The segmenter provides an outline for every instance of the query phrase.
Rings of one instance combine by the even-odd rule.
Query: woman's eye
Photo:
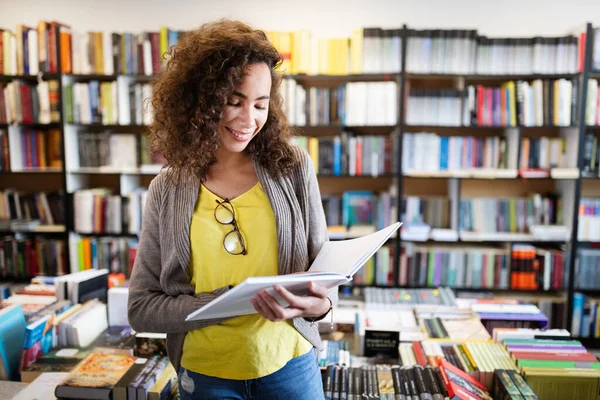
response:
[[[236,107],[240,106],[240,103],[234,103],[228,102],[227,105],[229,106]]]
[[[267,107],[257,106],[259,105],[255,106],[256,109],[261,110],[265,110],[266,108]]]

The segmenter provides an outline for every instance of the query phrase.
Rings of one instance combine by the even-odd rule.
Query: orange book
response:
[[[61,68],[63,73],[69,74],[72,72],[71,47],[71,32],[67,28],[63,28],[60,32],[60,52]]]
[[[136,363],[137,357],[132,356],[109,354],[92,353],[77,365],[70,373],[55,389],[55,396],[59,398],[110,398],[113,389],[124,376]]]
[[[83,252],[84,270],[89,270],[92,268],[91,251],[91,240],[88,238],[82,238],[81,240]]]

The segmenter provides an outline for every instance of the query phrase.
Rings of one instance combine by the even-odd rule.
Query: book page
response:
[[[309,269],[310,272],[324,271],[325,272],[335,272],[350,277],[354,275],[400,227],[401,223],[398,222],[390,226],[374,233],[360,238],[340,241],[331,241],[325,243]]]

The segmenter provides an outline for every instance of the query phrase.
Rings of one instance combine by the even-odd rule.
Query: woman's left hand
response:
[[[274,286],[274,291],[290,305],[285,308],[280,305],[276,299],[265,290],[258,293],[251,301],[256,311],[263,316],[271,321],[276,322],[299,317],[316,318],[326,313],[330,307],[330,302],[327,298],[328,291],[326,287],[310,282],[309,287],[310,294],[306,296],[296,296],[284,288],[278,285]]]

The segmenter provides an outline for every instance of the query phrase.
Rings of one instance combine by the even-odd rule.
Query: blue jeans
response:
[[[317,358],[315,351],[311,350],[307,354],[294,358],[279,370],[269,375],[260,378],[247,380],[234,380],[218,378],[196,373],[180,367],[179,374],[179,391],[181,400],[210,400],[217,399],[264,400],[278,399],[293,400],[315,400],[324,399],[322,380]]]

